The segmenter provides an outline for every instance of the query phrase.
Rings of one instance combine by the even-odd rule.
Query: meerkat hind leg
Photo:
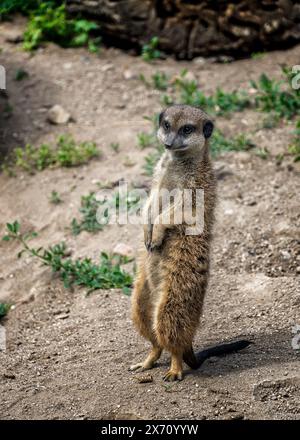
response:
[[[163,378],[165,381],[169,381],[182,380],[183,378],[182,356],[182,354],[176,353],[172,353],[171,362],[171,366],[169,370],[165,375]]]
[[[132,371],[145,371],[150,369],[154,367],[155,362],[160,358],[162,351],[161,347],[154,346],[153,347],[149,354],[145,360],[146,361],[131,366],[130,369]]]

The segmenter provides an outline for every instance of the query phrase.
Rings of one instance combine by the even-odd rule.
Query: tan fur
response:
[[[151,368],[164,349],[170,352],[172,357],[170,370],[165,376],[166,380],[182,379],[182,360],[184,353],[191,352],[193,339],[199,323],[209,274],[209,253],[215,201],[215,180],[208,153],[208,142],[203,135],[203,123],[209,119],[207,115],[199,109],[188,106],[172,106],[165,110],[163,118],[169,121],[174,132],[186,123],[192,123],[197,127],[195,132],[182,143],[187,148],[177,149],[177,145],[181,140],[175,141],[175,151],[166,151],[157,166],[146,210],[153,204],[153,193],[155,188],[165,188],[169,190],[176,188],[204,189],[204,231],[199,235],[185,235],[186,224],[175,225],[171,223],[167,225],[149,223],[144,226],[145,244],[149,251],[144,248],[141,253],[132,300],[132,319],[140,334],[152,343],[153,348],[145,361],[132,367],[132,369],[146,369]],[[159,139],[164,143],[167,137],[160,126],[158,133]]]

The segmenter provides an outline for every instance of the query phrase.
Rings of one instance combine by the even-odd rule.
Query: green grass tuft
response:
[[[34,147],[30,144],[28,144],[23,148],[19,147],[14,150],[13,153],[5,167],[7,170],[15,168],[20,168],[32,174],[36,171],[41,171],[49,167],[71,167],[80,165],[89,162],[91,159],[99,156],[100,152],[97,148],[95,143],[91,142],[84,142],[77,144],[73,138],[69,135],[63,135],[58,138],[55,148],[47,144],[43,144],[38,148]]]
[[[143,45],[141,54],[144,61],[149,62],[153,60],[157,59],[161,57],[161,53],[158,49],[159,41],[158,37],[155,36],[151,38],[151,39],[147,44]]]
[[[123,270],[121,266],[129,261],[119,256],[111,256],[102,252],[100,256],[100,260],[99,264],[94,263],[90,258],[79,259],[73,260],[68,257],[69,253],[64,242],[50,247],[48,249],[40,248],[31,248],[28,244],[28,240],[37,236],[34,232],[25,234],[21,233],[20,222],[7,223],[7,234],[2,239],[6,241],[17,241],[22,245],[22,249],[17,256],[20,257],[25,253],[40,260],[45,265],[51,268],[53,272],[59,275],[63,282],[65,287],[68,288],[75,285],[87,287],[90,292],[96,289],[127,288],[132,287],[133,279],[132,275]]]
[[[6,303],[4,303],[0,302],[0,319],[7,315],[8,312],[11,306],[10,304]]]

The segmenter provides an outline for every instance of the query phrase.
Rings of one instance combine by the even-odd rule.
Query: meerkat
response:
[[[181,380],[183,376],[183,361],[194,370],[208,357],[238,350],[247,346],[249,341],[239,341],[210,348],[195,355],[192,344],[199,323],[209,276],[210,254],[209,256],[216,199],[216,182],[209,155],[209,139],[213,133],[214,124],[207,114],[198,108],[186,105],[174,105],[165,109],[160,115],[157,136],[166,149],[155,169],[151,191],[144,210],[146,221],[144,225],[144,245],[140,257],[132,298],[132,319],[139,333],[152,343],[152,349],[144,361],[130,367],[130,369],[142,371],[152,368],[164,349],[171,353],[171,366],[163,379],[168,381]],[[169,203],[166,209],[158,197],[162,189],[170,191],[192,190],[191,215],[195,213],[195,193],[198,188],[204,192],[203,223],[200,233],[187,234],[187,228],[192,226],[184,221],[179,224],[175,221],[176,203]],[[152,214],[154,205],[159,208],[154,219]],[[162,218],[169,218],[167,222]]]

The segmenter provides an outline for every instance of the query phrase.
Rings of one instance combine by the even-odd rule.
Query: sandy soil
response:
[[[47,268],[30,258],[17,259],[18,244],[0,242],[0,300],[16,304],[3,323],[7,334],[7,350],[0,353],[0,418],[49,419],[68,418],[239,419],[300,419],[300,394],[299,351],[292,350],[292,327],[300,323],[299,254],[299,166],[287,158],[278,166],[275,156],[285,151],[292,137],[293,124],[270,130],[257,130],[262,118],[261,114],[248,111],[234,114],[230,119],[219,118],[216,125],[228,135],[245,132],[261,147],[267,147],[271,154],[266,161],[250,152],[224,154],[215,161],[219,182],[219,200],[212,256],[212,273],[201,325],[194,346],[201,347],[242,336],[252,339],[254,344],[243,352],[222,358],[211,358],[197,373],[187,370],[184,381],[169,386],[162,379],[170,358],[164,354],[157,368],[153,370],[153,383],[138,384],[138,375],[127,371],[130,364],[144,357],[149,346],[135,333],[130,320],[130,299],[118,290],[98,291],[87,297],[85,289],[66,290]],[[111,251],[118,242],[127,243],[137,252],[142,232],[135,226],[109,226],[94,236],[84,232],[77,237],[72,236],[68,227],[72,218],[77,215],[81,196],[97,188],[96,182],[117,181],[122,178],[135,185],[149,186],[149,179],[143,175],[144,156],[150,151],[137,149],[136,134],[151,127],[142,117],[160,109],[158,92],[146,88],[137,77],[142,72],[146,77],[158,70],[177,75],[185,67],[192,72],[207,93],[219,86],[226,89],[249,88],[248,82],[264,72],[280,78],[280,63],[297,64],[300,54],[300,46],[284,52],[273,52],[258,60],[244,60],[228,64],[158,61],[151,65],[113,48],[103,50],[99,57],[82,50],[63,50],[51,44],[33,56],[22,51],[19,46],[6,41],[9,34],[20,32],[23,23],[0,24],[0,63],[7,68],[7,94],[13,112],[10,118],[1,120],[1,152],[29,141],[37,145],[45,141],[53,141],[58,134],[69,132],[78,140],[95,140],[103,153],[102,158],[80,168],[47,170],[32,176],[20,172],[15,178],[0,174],[0,235],[4,234],[5,222],[19,219],[25,230],[35,229],[40,235],[32,244],[46,246],[66,239],[75,257],[86,256],[96,259],[102,250]],[[72,113],[73,121],[66,126],[52,126],[46,120],[47,111],[53,104],[59,104]],[[48,202],[52,189],[60,192],[65,203],[55,206]],[[19,82],[13,79],[18,68],[28,70],[29,78]],[[115,154],[110,147],[111,142],[120,142],[120,152]],[[128,168],[128,158],[134,163]]]

